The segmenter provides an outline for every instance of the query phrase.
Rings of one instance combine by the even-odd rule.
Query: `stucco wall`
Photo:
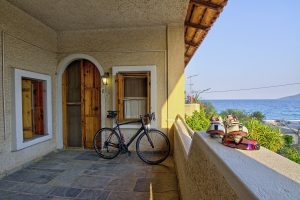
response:
[[[157,106],[156,104],[157,127],[165,132],[169,130],[173,123],[176,114],[184,111],[183,96],[184,81],[183,83],[184,61],[184,27],[180,25],[148,27],[110,29],[82,31],[74,31],[56,32],[6,1],[0,1],[0,31],[5,31],[5,66],[4,84],[5,90],[6,108],[5,112],[6,126],[6,137],[3,141],[4,125],[3,115],[0,116],[0,174],[20,166],[29,161],[45,154],[53,150],[57,147],[57,138],[58,133],[56,128],[57,94],[58,63],[68,56],[75,54],[85,54],[91,56],[98,61],[105,71],[111,74],[113,66],[132,66],[155,65],[157,74],[157,89],[156,94]],[[22,69],[50,75],[52,79],[53,139],[27,148],[19,151],[12,152],[12,136],[14,133],[12,109],[14,105],[13,92],[13,72],[14,68]],[[113,109],[111,77],[109,84],[105,89],[105,99],[106,101],[105,110],[109,110]],[[106,125],[110,126],[111,122],[106,119]],[[2,92],[0,88],[1,95],[0,102],[2,104]],[[127,130],[126,133],[132,132],[132,130]],[[2,84],[2,71],[0,81]]]
[[[3,102],[2,85],[0,91],[1,96],[0,101],[1,106],[0,127],[0,175],[2,175],[8,170],[16,168],[29,161],[47,153],[55,149],[55,140],[53,139],[30,147],[19,151],[12,151],[12,136],[14,133],[12,109],[14,102],[13,94],[14,90],[13,85],[13,72],[15,68],[38,72],[50,75],[52,78],[53,116],[53,132],[55,133],[55,89],[55,68],[57,64],[56,54],[57,46],[57,33],[30,16],[5,1],[0,1],[0,32],[5,31],[4,36],[5,36],[4,41],[5,46],[4,51],[4,75],[2,73],[2,61],[1,64],[0,82],[2,83],[2,79],[4,76],[5,99],[6,136],[4,141],[4,124],[2,104]],[[2,60],[2,47],[1,49],[1,62]],[[3,42],[1,39],[1,48]]]
[[[173,155],[177,173],[177,177],[179,181],[180,192],[182,200],[187,200],[194,199],[192,200],[209,199],[239,199],[237,195],[227,182],[222,174],[218,170],[214,163],[211,161],[207,152],[203,151],[202,146],[200,142],[200,138],[195,135],[192,139],[188,132],[189,132],[185,126],[181,119],[177,119],[175,123],[174,134],[174,155]]]
[[[58,61],[63,60],[66,56],[78,53],[83,53],[94,57],[101,65],[105,72],[112,74],[112,67],[117,66],[142,66],[155,65],[157,73],[157,90],[155,95],[157,103],[156,107],[157,127],[165,132],[170,128],[175,118],[176,114],[182,110],[183,106],[183,100],[182,105],[178,103],[178,99],[183,99],[183,81],[184,63],[183,57],[184,53],[183,34],[184,27],[180,25],[174,25],[169,27],[162,26],[154,27],[132,28],[109,29],[88,31],[67,31],[58,33]],[[105,97],[106,103],[106,110],[113,110],[113,105],[112,94],[113,90],[111,82],[112,78],[110,75],[109,83],[106,87],[106,93]],[[128,137],[134,132],[128,129],[124,131]],[[111,126],[111,121],[106,119],[106,125]],[[168,95],[169,97],[169,102],[172,106],[168,110]],[[166,75],[171,72],[171,75]],[[167,80],[170,80],[169,85]],[[173,98],[170,98],[171,94]],[[176,107],[174,104],[176,101]]]

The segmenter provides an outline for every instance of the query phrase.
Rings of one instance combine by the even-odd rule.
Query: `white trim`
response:
[[[157,82],[156,65],[148,65],[146,66],[114,66],[112,69],[112,88],[113,110],[117,109],[116,108],[115,103],[116,103],[115,98],[116,98],[115,91],[115,77],[118,72],[150,72],[151,82],[151,91],[150,108],[150,112],[155,112],[157,115],[157,108],[156,110],[157,105],[157,101],[156,103],[157,97],[156,93],[157,89]],[[122,128],[138,128],[141,126],[139,125],[123,125]],[[151,124],[152,127],[156,128],[157,125],[155,120]]]
[[[14,98],[15,102],[14,111],[14,118],[15,132],[13,140],[13,150],[20,150],[38,143],[43,142],[52,138],[52,102],[51,77],[48,75],[16,69],[14,69]],[[44,113],[45,135],[25,142],[23,140],[23,132],[22,109],[22,79],[23,77],[46,81],[45,82],[45,88],[46,90],[44,98]]]
[[[76,60],[83,59],[89,60],[91,62],[96,66],[99,71],[101,76],[105,74],[104,70],[97,60],[93,57],[89,55],[85,54],[71,54],[60,61],[58,65],[57,74],[57,96],[56,123],[56,127],[57,135],[56,133],[57,146],[58,150],[63,148],[63,134],[62,129],[63,131],[62,125],[63,127],[62,120],[62,75],[65,70],[69,65],[72,62]],[[105,102],[105,87],[102,83],[102,80],[101,82],[101,127],[105,126],[106,113]]]

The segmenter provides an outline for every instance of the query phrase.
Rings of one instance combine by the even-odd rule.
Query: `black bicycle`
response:
[[[149,113],[144,116],[140,116],[140,119],[138,120],[119,123],[116,118],[117,114],[117,111],[108,111],[107,118],[115,119],[116,126],[113,128],[103,128],[97,131],[94,137],[94,148],[98,155],[103,158],[108,159],[113,159],[121,153],[129,153],[128,148],[137,137],[136,146],[136,152],[140,159],[149,164],[155,165],[160,163],[164,161],[168,156],[170,152],[170,143],[168,137],[162,132],[156,129],[150,128],[150,124],[152,120],[155,120],[155,113]],[[127,144],[125,142],[124,136],[120,130],[120,126],[128,124],[135,124],[137,123],[141,124],[141,126]]]

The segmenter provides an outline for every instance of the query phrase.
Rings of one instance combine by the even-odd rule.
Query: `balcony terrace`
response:
[[[155,166],[148,165],[143,162],[133,152],[130,157],[126,154],[122,154],[112,160],[108,160],[100,159],[94,151],[68,150],[54,152],[49,154],[0,180],[0,199],[20,199],[24,200],[35,199],[97,199],[105,200],[124,199],[159,199],[163,200],[172,199],[179,199],[176,176],[172,157],[166,160],[163,164]]]
[[[130,156],[123,154],[112,160],[101,160],[94,151],[68,150],[53,152],[13,173],[0,180],[0,199],[111,199],[171,199],[289,199],[297,199],[300,194],[300,166],[293,162],[262,147],[260,151],[243,151],[226,147],[220,144],[217,139],[213,139],[204,133],[193,132],[180,116],[176,118],[173,142],[174,146],[173,155],[161,164],[152,166],[144,163],[133,152]]]

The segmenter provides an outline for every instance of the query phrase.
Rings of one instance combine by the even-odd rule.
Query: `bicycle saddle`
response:
[[[114,118],[117,116],[117,111],[107,111],[108,113],[107,118],[113,119]]]

